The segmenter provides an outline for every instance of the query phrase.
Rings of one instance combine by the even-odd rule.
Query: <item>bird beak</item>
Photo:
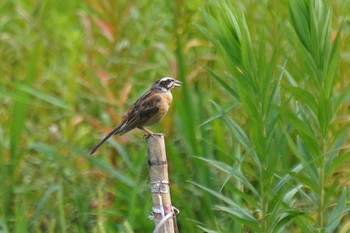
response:
[[[180,87],[182,84],[182,82],[177,80],[174,80],[174,85],[172,86],[176,87]]]

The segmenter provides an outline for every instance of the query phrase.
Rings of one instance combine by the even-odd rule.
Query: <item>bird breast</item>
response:
[[[145,125],[151,125],[157,122],[164,116],[165,116],[168,111],[173,99],[172,95],[168,90],[167,92],[161,93],[158,94],[157,99],[156,106],[158,109],[158,111],[151,117],[150,118]]]

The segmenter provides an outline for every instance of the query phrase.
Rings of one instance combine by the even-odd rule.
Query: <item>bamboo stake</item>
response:
[[[166,155],[164,137],[162,134],[154,134],[146,137],[148,144],[147,143],[148,151],[148,162],[150,177],[150,183],[152,195],[152,200],[153,204],[152,209],[152,217],[155,222],[156,229],[155,227],[154,233],[178,233],[174,208],[172,206],[171,201],[169,181],[168,172],[168,165]]]

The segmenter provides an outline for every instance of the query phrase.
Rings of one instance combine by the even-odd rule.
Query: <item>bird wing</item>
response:
[[[141,127],[152,124],[158,121],[163,115],[160,110],[158,104],[162,101],[161,93],[156,93],[149,90],[134,103],[122,117],[122,122],[117,126],[100,141],[96,146],[91,149],[90,154],[92,154],[107,140],[112,136],[116,134],[122,135],[137,127]]]
[[[152,124],[154,117],[158,115],[159,109],[158,104],[161,100],[161,96],[157,93],[151,92],[149,91],[136,101],[123,117],[123,121],[121,125],[120,129],[118,133],[121,135],[126,133],[131,130],[137,127],[141,127],[147,125]]]

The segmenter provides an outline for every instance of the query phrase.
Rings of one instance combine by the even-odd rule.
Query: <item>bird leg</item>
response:
[[[146,133],[145,136],[146,137],[148,138],[150,136],[154,137],[154,133],[146,128],[144,127],[138,127],[138,128]]]
[[[151,136],[154,138],[156,137],[154,136],[163,136],[165,137],[166,135],[162,133],[154,133],[148,129],[144,127],[138,127],[138,128],[146,133],[144,136],[144,138],[147,138]]]
[[[139,129],[145,132],[147,133],[145,134],[151,135],[155,134],[154,133],[146,128],[144,127],[138,127]]]

